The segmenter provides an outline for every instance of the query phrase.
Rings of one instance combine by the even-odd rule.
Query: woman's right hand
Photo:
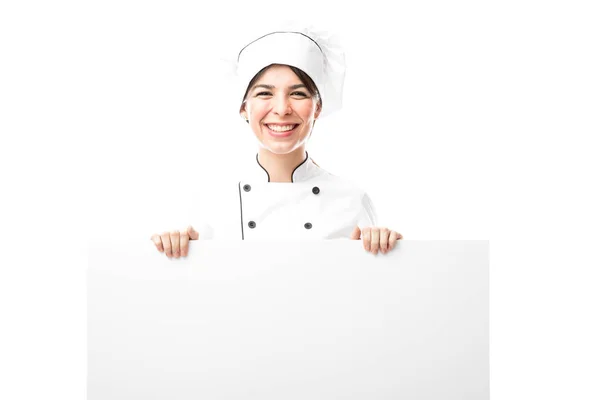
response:
[[[173,257],[178,258],[182,255],[184,257],[188,255],[189,245],[189,240],[198,240],[199,236],[198,231],[197,233],[191,225],[184,231],[177,231],[165,232],[161,235],[157,234],[152,235],[151,239],[159,252],[164,252],[169,259]]]

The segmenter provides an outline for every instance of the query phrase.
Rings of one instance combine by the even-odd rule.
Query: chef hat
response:
[[[236,67],[236,72],[240,97],[244,95],[251,80],[260,70],[272,64],[281,64],[293,66],[300,69],[310,76],[318,88],[322,103],[321,117],[327,115],[342,108],[342,98],[345,73],[345,56],[340,41],[334,34],[295,22],[288,21],[277,27],[257,33],[239,50]]]

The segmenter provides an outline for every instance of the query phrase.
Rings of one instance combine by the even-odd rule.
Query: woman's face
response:
[[[241,115],[248,120],[251,128],[259,141],[264,148],[276,154],[287,154],[304,145],[310,135],[314,120],[318,118],[320,111],[317,106],[317,100],[313,98],[298,76],[287,66],[274,65],[267,69],[249,90],[245,102],[242,106]]]

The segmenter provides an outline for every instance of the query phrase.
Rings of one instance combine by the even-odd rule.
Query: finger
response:
[[[172,246],[172,252],[174,257],[178,258],[180,255],[180,232],[176,230],[175,230],[170,233],[170,237]]]
[[[199,238],[199,234],[190,224],[187,229],[187,233],[189,237],[190,240],[198,240]]]
[[[350,237],[351,240],[359,240],[361,235],[361,231],[359,227],[357,225],[353,230]]]
[[[378,250],[379,250],[380,234],[380,229],[378,228],[373,228],[371,232],[371,249],[370,249],[373,254],[377,254]]]
[[[185,257],[188,255],[189,245],[189,238],[188,234],[184,232],[180,236],[180,240],[179,244],[180,248],[181,256]]]
[[[371,247],[371,228],[364,228],[362,231],[363,242],[363,246],[366,251],[370,251]]]
[[[172,257],[172,249],[170,236],[169,232],[165,232],[161,235],[162,245],[165,251],[165,255],[170,258]]]
[[[397,240],[401,240],[402,239],[402,235],[400,233],[393,231],[390,234],[390,250],[391,250],[395,247]]]
[[[381,249],[381,252],[385,254],[389,249],[390,230],[386,228],[382,228],[380,231],[380,236],[379,245]]]
[[[152,235],[151,239],[154,243],[156,247],[159,252],[163,252],[164,250],[162,244],[161,237],[157,234],[153,234],[155,235]]]

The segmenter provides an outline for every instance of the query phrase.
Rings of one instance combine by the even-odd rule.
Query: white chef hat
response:
[[[303,25],[295,21],[287,21],[278,26],[255,34],[239,51],[236,63],[236,71],[240,101],[253,77],[262,69],[272,64],[281,64],[293,66],[300,69],[310,76],[318,88],[323,107],[320,116],[325,116],[341,108],[346,65],[344,52],[338,37],[331,33],[311,26]]]

